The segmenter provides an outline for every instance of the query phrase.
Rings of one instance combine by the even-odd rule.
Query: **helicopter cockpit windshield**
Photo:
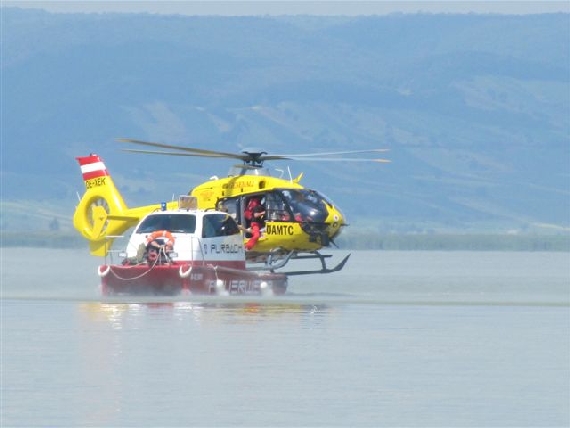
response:
[[[315,190],[307,189],[288,189],[279,191],[283,198],[292,211],[295,221],[305,221],[318,223],[326,221],[327,215],[327,211],[326,206],[328,202],[324,197]]]

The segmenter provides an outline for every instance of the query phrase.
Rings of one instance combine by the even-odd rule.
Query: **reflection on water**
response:
[[[183,322],[192,322],[199,326],[206,323],[223,324],[248,323],[265,321],[270,318],[281,318],[296,319],[317,318],[332,310],[325,305],[288,303],[282,304],[268,304],[264,302],[222,303],[211,302],[207,303],[180,301],[181,302],[120,303],[84,302],[79,304],[79,309],[92,321],[101,321],[106,322],[114,329],[123,329],[127,325],[131,328],[142,328],[149,318],[154,322],[158,319],[167,320],[175,320]]]
[[[306,348],[305,339],[300,339],[299,332],[310,332],[322,329],[324,322],[339,309],[312,304],[249,302],[228,303],[215,301],[203,302],[101,302],[55,303],[62,308],[73,307],[77,309],[79,334],[75,339],[76,346],[72,359],[79,359],[87,370],[79,369],[80,383],[96,387],[98,400],[92,400],[88,410],[76,416],[80,425],[108,426],[108,424],[140,423],[153,417],[153,426],[186,425],[180,421],[192,420],[197,425],[226,425],[233,422],[235,406],[242,400],[261,404],[276,391],[276,383],[283,385],[296,347]],[[152,407],[169,409],[156,420]],[[142,408],[136,405],[139,399],[151,406]],[[265,425],[271,425],[271,419],[265,419]],[[199,409],[192,405],[198,403]]]

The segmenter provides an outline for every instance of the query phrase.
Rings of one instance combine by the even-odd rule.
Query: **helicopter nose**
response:
[[[342,228],[345,224],[345,220],[344,216],[341,211],[337,208],[333,206],[330,207],[329,224],[329,237],[332,239],[337,237],[342,232]]]

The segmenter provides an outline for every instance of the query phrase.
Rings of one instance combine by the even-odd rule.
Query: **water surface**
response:
[[[341,273],[292,278],[286,297],[101,298],[98,293],[96,267],[98,261],[81,252],[65,250],[2,249],[2,369],[1,426],[457,426],[570,426],[570,255],[566,253],[410,252],[355,252]]]

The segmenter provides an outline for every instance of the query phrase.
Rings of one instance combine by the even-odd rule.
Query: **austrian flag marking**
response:
[[[89,155],[91,156],[79,157],[76,158],[80,165],[84,181],[88,181],[100,177],[109,176],[105,165],[98,155]]]

